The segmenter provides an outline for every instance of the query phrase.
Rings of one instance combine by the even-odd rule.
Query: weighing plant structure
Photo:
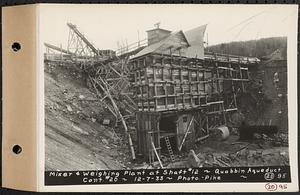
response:
[[[158,28],[148,31],[148,46],[133,56],[130,60],[131,86],[138,109],[136,116],[137,126],[137,153],[152,162],[160,158],[161,153],[165,151],[169,154],[172,161],[174,161],[174,153],[186,149],[192,148],[195,142],[203,139],[208,136],[210,130],[218,128],[228,132],[226,125],[232,113],[237,111],[237,96],[245,91],[245,85],[249,80],[248,70],[249,66],[254,66],[260,61],[256,58],[219,54],[204,52],[203,37],[205,26],[204,26],[185,32],[180,31],[172,33],[166,30]]]

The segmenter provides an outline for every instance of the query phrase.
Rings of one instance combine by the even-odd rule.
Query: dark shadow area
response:
[[[262,126],[264,125],[257,126],[259,125],[253,126],[248,126],[244,121],[239,128],[240,138],[240,140],[253,140],[254,138],[254,134],[256,133],[261,134],[272,135],[278,133],[278,127],[276,126]]]
[[[177,125],[176,127],[177,117],[175,116],[169,116],[167,117],[163,117],[160,119],[159,126],[161,138],[160,143],[161,141],[162,152],[168,152],[167,141],[166,139],[168,139],[171,147],[173,151],[177,151],[177,138],[176,140],[177,131],[176,133]]]

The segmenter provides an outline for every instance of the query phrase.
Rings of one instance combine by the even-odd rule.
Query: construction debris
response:
[[[190,167],[199,167],[201,163],[200,160],[196,154],[195,154],[194,150],[190,150],[190,151],[188,155],[187,166]]]

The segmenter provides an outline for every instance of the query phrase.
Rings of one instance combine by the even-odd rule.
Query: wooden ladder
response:
[[[166,136],[165,139],[166,144],[170,157],[172,162],[176,161],[175,160],[175,157],[171,146],[170,141],[168,136]]]

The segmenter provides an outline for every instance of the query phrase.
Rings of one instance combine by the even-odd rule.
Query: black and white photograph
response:
[[[287,167],[287,172],[279,176],[275,174],[275,179],[290,179],[291,155],[297,156],[297,150],[290,150],[291,141],[296,143],[297,127],[290,128],[289,99],[289,70],[296,70],[297,64],[288,59],[292,52],[288,52],[291,28],[298,13],[294,7],[287,5],[80,5],[48,5],[41,8],[40,24],[41,38],[40,48],[43,53],[44,87],[44,151],[44,163],[46,175],[50,176],[62,171],[96,171],[122,170],[125,175],[143,175],[142,171],[162,170],[168,175],[179,170],[196,170],[205,168],[212,169],[241,171],[240,182],[247,182],[247,173],[243,174],[246,167],[268,169],[275,169],[271,174],[262,174],[265,181],[272,180],[276,171],[280,172],[280,167]],[[220,175],[199,176],[199,182],[223,181]],[[101,184],[101,180],[83,179],[83,184]],[[163,184],[168,177],[163,176],[154,182]],[[143,178],[135,177],[133,182]]]

